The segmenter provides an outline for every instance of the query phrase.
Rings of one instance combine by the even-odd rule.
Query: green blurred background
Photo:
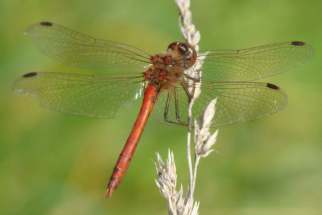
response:
[[[187,172],[185,155],[186,129],[161,124],[154,119],[149,122],[127,176],[111,200],[103,199],[105,184],[131,127],[137,110],[125,111],[114,120],[91,119],[50,112],[39,107],[32,98],[17,96],[11,90],[11,86],[16,77],[25,72],[52,68],[57,64],[41,54],[22,33],[28,25],[43,20],[48,20],[62,24],[97,37],[118,41],[141,47],[153,53],[163,51],[170,42],[182,39],[177,22],[177,11],[173,0],[128,0],[54,1],[32,0],[0,0],[0,186],[0,214],[54,214],[167,214],[166,203],[159,193],[154,183],[155,174],[154,161],[156,152],[166,155],[168,148],[174,149],[180,181],[186,183]],[[322,214],[322,119],[321,115],[322,47],[322,0],[276,0],[272,1],[252,0],[235,1],[231,0],[193,0],[192,5],[194,21],[202,33],[201,49],[228,48],[243,48],[262,44],[292,40],[305,40],[315,48],[315,55],[311,61],[295,71],[284,74],[269,80],[281,86],[289,94],[289,106],[283,111],[273,116],[253,122],[240,124],[221,129],[217,145],[217,153],[202,161],[198,180],[196,198],[201,202],[200,214],[314,214]]]

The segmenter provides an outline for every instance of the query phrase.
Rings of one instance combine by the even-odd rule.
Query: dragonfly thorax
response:
[[[172,86],[175,86],[179,81],[183,79],[183,71],[181,68],[173,66],[168,66],[162,65],[164,66],[158,65],[152,65],[144,72],[144,76],[145,80],[156,85],[160,88],[168,88]]]
[[[168,88],[183,80],[184,69],[185,70],[189,68],[195,64],[197,56],[195,49],[187,43],[174,42],[169,45],[165,54],[159,54],[151,56],[150,59],[151,65],[144,73],[145,80],[151,82],[160,86],[160,88]]]

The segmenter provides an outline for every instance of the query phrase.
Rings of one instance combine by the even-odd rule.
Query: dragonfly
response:
[[[70,29],[61,25],[46,21],[31,25],[25,33],[31,38],[38,49],[46,55],[69,67],[78,67],[86,70],[81,72],[68,71],[64,72],[50,72],[34,71],[23,74],[15,80],[14,89],[19,93],[33,95],[42,106],[51,110],[78,115],[110,118],[115,117],[120,107],[142,98],[141,106],[131,131],[117,161],[111,176],[107,184],[106,195],[110,198],[124,177],[149,117],[153,111],[160,113],[162,118],[165,122],[183,126],[187,126],[188,118],[188,105],[193,95],[189,89],[198,85],[201,89],[201,93],[194,106],[193,115],[198,114],[212,99],[217,98],[216,111],[212,127],[218,127],[243,121],[252,120],[275,113],[283,109],[287,103],[287,97],[281,88],[274,84],[265,82],[259,82],[258,80],[286,71],[290,68],[298,66],[306,61],[312,54],[312,48],[303,41],[292,41],[259,46],[245,49],[233,50],[207,50],[207,54],[197,53],[194,47],[186,42],[171,42],[165,52],[152,55],[141,49],[122,43],[99,39]],[[203,68],[202,77],[198,79],[191,77],[186,71],[194,67],[201,58],[205,58]]]

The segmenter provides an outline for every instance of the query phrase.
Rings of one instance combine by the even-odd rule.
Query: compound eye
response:
[[[170,50],[174,50],[176,48],[177,44],[177,42],[174,42],[170,44],[167,49]]]
[[[186,55],[188,51],[188,48],[186,44],[180,44],[178,48],[180,53],[183,55]]]
[[[186,53],[186,58],[189,59],[193,57],[193,49],[189,47]]]

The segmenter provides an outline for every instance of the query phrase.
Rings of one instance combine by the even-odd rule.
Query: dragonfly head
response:
[[[185,68],[186,69],[190,67],[195,64],[197,56],[197,54],[195,50],[190,44],[181,42],[173,42],[168,46],[167,53],[171,55],[173,59],[177,62],[182,63],[181,66],[182,64]]]

